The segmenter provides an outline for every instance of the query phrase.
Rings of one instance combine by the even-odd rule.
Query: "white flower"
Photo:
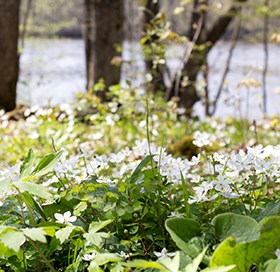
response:
[[[130,254],[128,253],[124,253],[126,252],[122,251],[119,253],[116,254],[119,255],[121,257],[126,259],[130,257]]]
[[[171,212],[171,214],[167,217],[172,218],[181,218],[185,216],[182,214],[174,213],[176,212]]]
[[[247,170],[249,170],[251,167],[252,158],[251,155],[245,155],[245,153],[241,151],[237,154],[232,156],[232,160],[229,162],[234,166],[235,166],[238,171]]]
[[[63,214],[57,213],[54,214],[55,218],[57,219],[56,222],[59,223],[63,224],[63,223],[67,224],[71,224],[71,223],[76,221],[77,219],[77,217],[75,216],[71,216],[71,212],[69,211],[68,211]]]
[[[134,153],[138,156],[142,156],[149,155],[151,150],[152,155],[153,154],[155,153],[155,149],[153,145],[151,144],[150,146],[147,139],[143,139],[142,141],[136,140],[135,145],[133,148]]]
[[[265,172],[270,170],[271,168],[272,170],[272,161],[266,161],[263,159],[257,158],[254,162],[255,166],[255,169],[260,172]]]
[[[277,249],[275,252],[275,254],[278,260],[280,260],[280,249]]]
[[[210,135],[209,133],[197,131],[197,132],[194,133],[194,137],[193,144],[199,147],[205,146],[208,145],[212,145],[211,141],[210,140]]]
[[[93,252],[94,253],[86,254],[81,258],[85,261],[91,261],[95,258],[97,254]]]
[[[215,174],[215,168],[212,163],[209,162],[208,161],[204,170],[206,174],[213,175]]]
[[[155,255],[160,259],[166,258],[167,257],[171,257],[175,256],[175,253],[168,253],[166,249],[167,248],[164,248],[160,251],[162,252],[154,252]]]
[[[196,156],[192,156],[190,163],[191,166],[194,166],[200,163],[200,160],[201,158],[199,153],[196,158]]]
[[[212,183],[211,183],[204,181],[201,185],[193,188],[195,192],[195,194],[188,202],[191,204],[196,202],[207,201],[211,200],[215,198],[216,198],[216,196],[212,197],[209,199],[207,196],[208,191],[212,189],[213,187]]]
[[[221,174],[220,173],[217,180],[213,180],[212,183],[216,191],[220,192],[220,193],[226,197],[231,197],[230,191],[231,192],[230,184],[234,183],[233,182],[232,180],[227,179]]]

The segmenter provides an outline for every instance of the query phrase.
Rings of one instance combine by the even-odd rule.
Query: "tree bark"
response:
[[[176,75],[172,85],[172,89],[170,93],[171,97],[172,95],[179,96],[180,100],[180,104],[186,109],[188,114],[190,114],[195,103],[200,100],[196,90],[196,80],[201,68],[206,62],[206,45],[202,50],[198,48],[199,45],[203,45],[205,42],[207,34],[206,31],[206,20],[208,4],[208,0],[195,0],[193,4],[191,22],[191,26],[188,35],[188,39],[193,45],[191,51],[187,50],[189,55],[183,57],[183,67],[182,71],[179,71],[179,75],[180,76]]]
[[[85,32],[84,32],[86,52],[87,89],[91,89],[98,80],[103,79],[106,87],[120,83],[121,69],[121,52],[117,52],[116,47],[122,45],[124,33],[123,34],[124,11],[124,4],[123,0],[85,0],[84,4],[85,10]],[[106,100],[106,91],[97,93],[103,101]]]
[[[180,78],[180,82],[178,90],[175,90],[176,82],[173,83],[173,89],[171,93],[178,93],[180,98],[180,102],[183,107],[185,107],[188,112],[191,112],[194,104],[200,100],[195,84],[199,73],[205,64],[206,63],[208,54],[215,44],[224,34],[229,25],[240,11],[242,2],[243,4],[248,0],[234,0],[228,11],[217,19],[209,29],[206,28],[206,18],[208,6],[208,0],[195,0],[193,4],[193,11],[190,31],[188,35],[191,42],[195,35],[199,20],[202,20],[202,25],[201,30],[197,39],[193,41],[195,45],[188,59],[184,64]],[[188,80],[188,84],[182,84],[182,80],[185,76]]]
[[[6,111],[10,111],[14,109],[16,105],[16,87],[18,78],[19,68],[18,40],[19,32],[19,20],[20,0],[0,0],[0,108],[2,108]]]

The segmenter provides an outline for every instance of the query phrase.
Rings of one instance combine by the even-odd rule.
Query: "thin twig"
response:
[[[32,7],[32,0],[28,0],[26,7],[26,8],[23,19],[21,35],[20,34],[21,47],[24,48],[26,33],[28,21]]]
[[[233,32],[232,37],[232,42],[229,51],[228,57],[226,62],[226,66],[224,71],[222,77],[217,93],[212,105],[212,110],[213,111],[209,112],[209,116],[213,116],[216,110],[218,101],[221,95],[223,89],[224,83],[228,74],[229,73],[232,59],[234,50],[237,44],[241,27],[241,18],[238,18],[237,22],[236,27]]]
[[[180,60],[181,64],[179,64],[176,72],[175,73],[175,78],[174,91],[174,95],[177,96],[180,94],[178,92],[179,88],[182,71],[182,68],[185,63],[187,63],[193,50],[194,46],[195,46],[201,32],[204,21],[204,16],[201,16],[199,22],[194,36],[191,42],[187,42],[186,45],[183,56]],[[170,95],[172,87],[170,88],[169,88],[167,92],[166,97],[168,99]]]
[[[262,79],[263,99],[263,110],[264,114],[267,114],[267,82],[268,62],[269,55],[268,48],[268,42],[269,22],[269,13],[268,15],[269,0],[265,0],[265,4],[264,4],[267,9],[264,16],[264,31],[263,35],[264,51],[264,66],[262,75]]]

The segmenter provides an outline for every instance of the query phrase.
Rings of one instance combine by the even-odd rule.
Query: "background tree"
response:
[[[95,83],[97,83],[100,78],[104,79],[104,82],[107,87],[116,84],[120,83],[121,61],[121,52],[117,50],[117,47],[122,45],[123,39],[124,6],[123,0],[84,0],[85,14],[85,35],[86,57],[87,89],[91,89]],[[97,94],[104,100],[106,100],[106,92],[102,91]]]
[[[163,15],[160,11],[160,4],[159,0],[156,1],[152,0],[144,0],[143,27],[143,32],[145,36],[142,40],[143,47],[145,58],[145,64],[146,72],[152,76],[147,85],[147,90],[152,92],[163,91],[165,90],[164,78],[165,64],[158,61],[160,59],[160,55],[164,54],[164,49],[161,48],[163,45],[159,43],[161,31],[157,31],[164,27],[165,20],[161,18]]]
[[[211,9],[212,0],[194,0],[192,1],[180,1],[178,8],[190,14],[189,22],[185,31],[187,40],[184,46],[184,54],[181,60],[181,67],[175,71],[175,76],[170,77],[171,73],[167,68],[166,63],[158,63],[156,66],[153,60],[153,66],[149,58],[149,54],[145,54],[147,58],[146,62],[147,70],[153,72],[153,79],[150,85],[155,90],[164,90],[167,101],[174,96],[179,97],[181,105],[191,112],[194,104],[201,99],[196,86],[198,76],[200,72],[207,74],[207,58],[208,54],[215,44],[219,40],[225,35],[231,23],[239,13],[242,6],[248,0],[234,0],[227,3],[227,9],[222,13],[215,16]],[[157,29],[166,27],[166,25],[160,26],[161,21],[159,17],[151,17],[156,14],[152,11],[160,11],[158,3],[154,6],[153,1],[146,1],[146,15],[145,19],[146,25],[146,42],[150,47],[150,52],[154,59],[156,55],[159,59],[155,47],[160,46],[165,42],[164,36],[169,32],[165,30],[160,33]],[[164,74],[169,77],[170,86],[165,86],[165,88],[159,87],[159,83],[164,85]],[[208,106],[207,113],[210,112],[210,102],[206,101]]]
[[[18,44],[19,28],[19,20],[20,0],[0,0],[0,107],[7,111],[10,111],[14,109],[16,105],[16,87],[18,78],[19,66]]]

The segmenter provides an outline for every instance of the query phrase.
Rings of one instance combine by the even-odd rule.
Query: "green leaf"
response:
[[[259,239],[260,235],[260,228],[258,224],[255,220],[250,217],[231,213],[225,213],[216,216],[212,221],[213,226],[214,225],[216,237],[221,241],[229,237],[232,237],[236,239],[237,243],[253,241]]]
[[[153,157],[153,155],[149,155],[145,157],[139,164],[133,172],[131,176],[130,181],[131,183],[135,183],[139,178],[140,177],[142,172],[141,172],[144,167],[149,163],[152,161]]]
[[[55,236],[61,243],[62,244],[69,238],[72,232],[75,228],[75,226],[67,226],[59,230],[55,233]]]
[[[143,269],[152,268],[159,269],[161,271],[168,271],[164,266],[157,262],[152,261],[138,260],[135,260],[128,262],[125,264],[124,265],[126,266],[140,268],[145,268]]]
[[[74,208],[73,215],[78,216],[80,216],[84,210],[85,211],[87,208],[87,203],[82,201],[83,202],[81,202]]]
[[[110,253],[101,253],[97,255],[94,259],[95,262],[100,266],[105,264],[109,262],[118,262],[122,261],[122,258],[116,254]]]
[[[38,242],[46,243],[47,242],[46,237],[45,238],[46,232],[41,228],[24,228],[26,229],[21,229],[23,233],[25,236],[33,241],[40,241]]]
[[[22,193],[22,194],[24,198],[24,201],[26,205],[34,209],[46,220],[47,220],[47,218],[44,212],[44,211],[39,203],[31,196],[29,192],[26,192]]]
[[[197,256],[199,252],[198,252],[192,247],[188,244],[191,238],[196,237],[194,236],[199,236],[201,232],[200,225],[198,222],[192,219],[184,218],[171,218],[166,220],[165,225],[165,226],[167,230],[178,247],[179,248],[187,254],[194,258],[195,257]]]
[[[280,201],[278,201],[276,202],[270,203],[261,211],[259,216],[258,219],[263,219],[265,217],[274,216],[276,215],[280,215]]]
[[[265,260],[271,259],[275,258],[275,251],[276,249],[280,249],[280,234],[279,236],[280,228],[280,216],[272,216],[270,217],[265,218],[258,224],[260,225],[261,233],[260,243],[263,249],[262,255],[262,259]]]
[[[27,156],[25,157],[23,162],[20,168],[20,179],[24,179],[25,177],[29,176],[32,171],[33,164],[34,160],[34,154],[32,149],[30,149]]]
[[[181,252],[177,251],[172,259],[168,257],[163,258],[157,261],[165,267],[170,271],[174,271],[175,272],[179,271],[180,265],[180,253]]]
[[[17,181],[19,182],[15,182],[13,185],[17,188],[22,192],[27,192],[31,194],[42,198],[48,200],[52,199],[52,195],[48,192],[48,189],[44,186],[29,182]]]
[[[222,266],[216,267],[206,268],[200,271],[203,272],[226,272],[231,271],[237,266],[233,265],[228,265],[230,266]]]
[[[199,266],[202,261],[204,256],[206,252],[208,247],[207,247],[202,251],[204,252],[199,253],[199,255],[193,260],[191,264],[187,265],[186,270],[185,268],[185,272],[194,272],[198,271]]]
[[[9,228],[5,230],[7,231],[2,232],[0,236],[0,243],[3,243],[6,247],[11,249],[17,253],[19,252],[21,245],[23,245],[26,240],[26,239],[23,233],[14,229],[10,228]]]
[[[12,183],[12,182],[11,178],[7,178],[7,179],[1,181],[0,184],[1,184],[0,189],[0,194],[5,194],[11,191]]]
[[[278,259],[273,259],[275,260],[270,260],[265,263],[265,272],[273,272],[280,271],[280,260]]]
[[[62,153],[62,151],[59,152],[50,154],[44,157],[37,165],[30,175],[31,178],[36,177],[38,177],[46,174],[53,170],[54,167],[59,160],[60,157]]]
[[[97,232],[112,222],[112,220],[104,220],[106,221],[92,222],[89,227],[89,231],[92,235],[93,234]]]
[[[95,261],[91,261],[90,264],[87,269],[88,269],[88,272],[102,272],[103,270],[97,265]]]
[[[260,227],[261,233],[259,240],[248,242],[244,242],[237,244],[236,239],[230,237],[223,241],[214,252],[211,260],[210,267],[216,266],[231,265],[235,264],[237,266],[231,272],[247,272],[253,264],[258,264],[263,263],[272,258],[275,258],[275,250],[280,247],[280,238],[279,234],[280,224],[280,216],[274,216],[272,217],[266,218],[259,223]]]
[[[231,265],[235,264],[234,257],[234,249],[236,245],[236,241],[234,238],[230,237],[228,238],[222,242],[214,252],[211,259],[210,263],[210,267],[220,266],[225,265]]]
[[[57,226],[44,226],[40,228],[46,233],[46,235],[53,237],[55,234],[55,232],[60,228]]]
[[[116,264],[114,265],[116,266],[111,267],[110,271],[113,272],[123,272],[124,271],[124,267],[120,264],[122,263],[118,263]]]
[[[101,246],[104,240],[104,239],[108,239],[110,236],[110,234],[109,233],[101,232],[96,233],[89,231],[89,232],[84,234],[83,236],[87,243],[91,243],[91,244],[96,246],[99,247]]]

